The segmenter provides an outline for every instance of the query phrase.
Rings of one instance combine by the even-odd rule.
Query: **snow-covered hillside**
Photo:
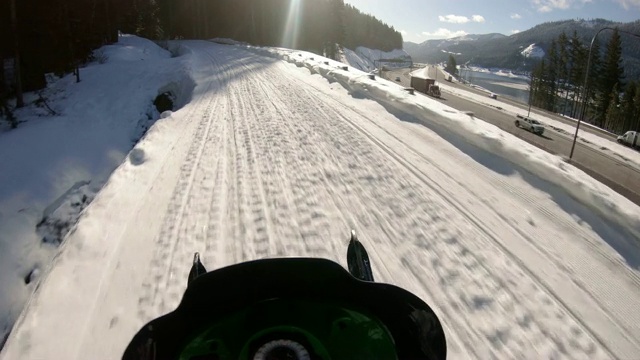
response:
[[[543,49],[535,44],[531,44],[522,50],[521,53],[525,58],[535,58],[540,59],[544,57],[545,53]]]
[[[130,150],[144,132],[159,116],[153,104],[154,99],[159,93],[170,91],[174,96],[178,108],[190,100],[194,84],[183,58],[172,59],[170,54],[149,40],[127,35],[120,37],[117,44],[105,47],[96,52],[97,61],[81,69],[81,82],[76,83],[73,76],[52,80],[49,86],[42,92],[47,104],[40,102],[38,94],[29,94],[26,100],[29,105],[15,113],[24,122],[15,130],[0,133],[0,210],[0,341],[7,334],[37,283],[43,270],[48,268],[53,257],[58,251],[59,234],[66,233],[75,222],[83,209],[92,200],[111,174],[126,158]],[[128,157],[136,158],[134,152]]]
[[[640,208],[570,165],[477,118],[466,115],[429,98],[407,94],[401,86],[314,54],[284,49],[264,48],[182,40],[171,45],[181,49],[181,57],[148,59],[135,77],[124,68],[95,64],[101,75],[84,81],[95,93],[68,92],[52,106],[100,109],[84,129],[90,134],[94,125],[107,121],[105,128],[119,128],[108,119],[128,119],[130,106],[107,106],[116,94],[128,99],[144,88],[138,107],[144,109],[173,72],[182,84],[193,78],[194,85],[182,108],[161,118],[126,157],[121,149],[120,163],[67,238],[0,354],[1,359],[118,358],[136,331],[147,321],[175,308],[181,299],[193,253],[198,250],[211,269],[257,258],[285,256],[325,257],[345,265],[346,240],[350,229],[355,229],[368,247],[376,279],[401,286],[430,303],[444,324],[451,358],[524,358],[587,359],[632,358],[640,352],[640,245]],[[29,171],[46,180],[41,162],[24,161],[22,153],[7,150],[2,167],[14,172]],[[49,121],[60,133],[66,129],[72,139],[84,136],[62,118]],[[117,51],[138,52],[145,41],[118,44]],[[2,218],[21,215],[21,209],[2,203]],[[23,152],[47,136],[23,138]],[[0,144],[20,134],[11,132],[0,135]],[[105,77],[123,76],[117,84],[100,81]],[[10,197],[19,200],[27,188]],[[35,127],[42,120],[35,120],[24,128]],[[12,277],[23,275],[8,267]]]
[[[375,50],[364,47],[358,47],[355,51],[345,48],[342,54],[343,55],[341,61],[352,66],[357,69],[367,72],[374,70],[382,66],[376,62],[380,60],[399,60],[406,61],[406,63],[384,63],[383,65],[387,67],[406,66],[411,61],[411,57],[403,50],[397,49],[390,52],[384,52],[379,50]]]

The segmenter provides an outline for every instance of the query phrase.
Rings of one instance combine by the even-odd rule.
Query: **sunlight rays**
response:
[[[288,13],[286,22],[282,36],[281,46],[286,48],[295,49],[297,45],[298,38],[301,19],[301,0],[290,0]]]

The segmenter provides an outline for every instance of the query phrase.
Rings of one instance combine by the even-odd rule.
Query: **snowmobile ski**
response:
[[[188,278],[187,284],[188,286],[197,278],[207,273],[207,271],[203,264],[202,264],[200,260],[200,256],[198,252],[197,251],[194,255],[192,266],[189,273]]]
[[[370,262],[366,249],[358,239],[354,230],[351,231],[351,236],[347,251],[347,260],[349,272],[356,278],[365,281],[373,282],[374,279]]]

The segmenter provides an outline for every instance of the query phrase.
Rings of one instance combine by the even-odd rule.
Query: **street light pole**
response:
[[[533,85],[533,78],[532,78],[530,87],[529,92],[529,104],[528,108],[527,119],[530,115],[530,114],[532,103],[532,99]]]
[[[591,56],[592,48],[597,37],[600,32],[604,30],[617,30],[610,27],[604,27],[598,30],[592,39],[589,50],[588,59],[584,82],[583,86],[584,92],[583,100],[582,109],[580,116],[579,116],[569,157],[569,160],[571,160],[573,155],[577,139],[579,128],[581,123],[584,118],[586,111],[587,98],[588,94],[587,88],[587,84],[589,73],[591,60]],[[622,30],[617,29],[618,32],[624,33],[636,37],[640,38],[640,35]]]

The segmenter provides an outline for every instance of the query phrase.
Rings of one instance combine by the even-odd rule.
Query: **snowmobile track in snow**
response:
[[[495,233],[489,229],[476,217],[465,210],[465,207],[450,200],[448,200],[460,213],[465,214],[466,218],[472,222],[485,233],[488,238],[493,240],[494,244],[504,253],[507,255],[525,271],[530,278],[547,294],[553,298],[570,317],[597,340],[603,348],[608,349],[606,343],[591,329],[585,323],[581,321],[579,316],[538,276],[528,268],[526,264],[503,244]],[[429,187],[434,188],[434,183],[424,179],[429,178],[427,174],[407,163],[405,159],[377,139],[368,132],[352,121],[344,115],[343,120],[347,121],[364,135],[366,136],[381,149],[386,152],[407,168],[411,172],[423,181]],[[550,255],[544,248],[537,246],[535,241],[531,236],[524,233],[508,221],[505,221],[513,231],[526,240],[539,251],[547,256]],[[565,220],[562,224],[565,226],[571,226],[578,233],[582,233],[582,229]],[[617,259],[613,259],[601,250],[597,252],[607,259],[616,263],[621,262]],[[626,275],[636,283],[638,277],[630,271],[626,271]],[[452,196],[444,195],[447,192],[441,188],[439,193],[443,199],[452,199]],[[624,328],[627,331],[634,332],[633,322]],[[624,309],[627,310],[625,315],[634,315],[632,309]],[[550,216],[547,210],[539,206],[538,209],[544,210],[546,216]],[[592,296],[594,295],[586,289],[582,288],[587,295]],[[577,335],[582,331],[578,330],[572,330],[573,334]],[[554,261],[557,266],[561,266],[566,269],[560,262]],[[521,198],[526,198],[525,194],[518,192]],[[617,317],[622,322],[626,317]],[[634,340],[627,339],[636,345],[638,344]],[[601,309],[606,312],[606,308],[600,305]],[[492,209],[493,212],[499,215],[499,212]],[[586,356],[591,357],[596,354],[590,354]],[[609,350],[608,356],[613,356]],[[606,278],[601,280],[606,283]],[[428,161],[424,156],[420,156],[424,159]],[[590,241],[589,245],[594,246]],[[492,272],[487,267],[487,271]],[[563,348],[562,344],[558,344]]]
[[[382,164],[378,164],[378,166],[375,173],[378,174],[379,177],[383,178],[391,176],[389,172],[382,172],[378,170],[383,170],[384,166]],[[320,123],[325,120],[333,119],[342,117],[339,115],[341,114],[336,113],[329,116],[323,116],[325,117],[319,119],[315,119],[314,125],[316,123]],[[378,142],[379,147],[383,150],[384,150],[402,163],[403,163],[403,159],[397,159],[397,155],[389,152],[385,150],[385,146],[379,143]],[[344,179],[348,180],[344,180],[350,185],[354,185],[355,183],[356,182],[349,183],[348,176],[350,174],[339,174],[342,175],[338,178]],[[340,137],[335,134],[329,137],[335,141],[340,138]],[[495,235],[493,235],[487,232],[487,236],[495,240]],[[416,170],[411,167],[412,166],[407,166],[407,169],[413,172]],[[358,150],[362,147],[358,146],[354,146],[354,148],[349,150]],[[376,143],[377,139],[373,138],[369,138]],[[312,101],[312,103],[316,104],[315,106],[317,107],[317,101]],[[542,285],[543,284],[539,284],[539,279],[533,278],[531,279],[538,280],[538,285]],[[317,111],[316,114],[322,114],[322,111]],[[365,179],[366,177],[370,177],[373,175],[367,174],[369,175],[365,175]],[[333,124],[335,128],[336,127],[340,127],[337,124]],[[460,209],[460,208],[457,209],[463,213],[465,212]],[[574,337],[576,336],[576,332],[574,330]],[[352,170],[351,172],[350,170],[351,175],[354,175]],[[549,301],[549,304],[552,304],[554,302]],[[376,165],[377,164],[373,163],[372,166]],[[353,201],[350,205],[354,205]],[[474,220],[474,218],[470,218],[470,220]],[[365,153],[361,154],[366,156],[366,154]],[[365,133],[366,136],[370,136],[369,135]],[[430,184],[426,182],[424,182],[428,185]],[[349,195],[347,194],[342,194],[347,196]],[[348,120],[344,118],[343,118],[343,120]],[[351,141],[356,141],[352,139],[351,139]],[[545,289],[545,286],[541,288]],[[357,144],[355,145],[359,145],[361,144]],[[509,254],[507,255],[511,255],[513,254]],[[478,225],[477,222],[476,225]],[[577,332],[580,333],[580,331]],[[320,152],[322,151],[317,151]],[[578,319],[573,319],[576,320]]]
[[[511,299],[511,305],[504,305],[505,298],[501,299],[502,306],[507,309],[514,309],[512,313],[520,313],[517,318],[518,324],[531,331],[534,323],[540,328],[540,335],[551,333],[551,328],[544,329],[543,325],[535,321],[536,315],[522,310],[518,310],[517,304],[525,299],[516,297],[515,293],[508,291],[509,287],[519,285],[514,283],[505,285],[495,273],[501,273],[514,274],[512,265],[512,271],[501,271],[489,268],[481,264],[486,263],[473,254],[487,249],[479,246],[475,249],[469,249],[462,245],[452,235],[447,242],[449,246],[446,251],[437,252],[440,256],[435,256],[436,260],[432,263],[437,269],[443,254],[450,252],[452,246],[459,246],[460,250],[454,252],[459,256],[448,259],[454,264],[458,263],[468,270],[468,275],[476,276],[480,271],[485,273],[490,277],[476,280],[472,285],[483,288],[494,286],[486,292],[490,293],[500,290],[507,290]],[[348,121],[382,150],[388,154],[412,173],[426,185],[432,189],[438,191],[441,198],[453,206],[479,229],[483,231],[487,238],[492,239],[495,245],[518,265],[515,269],[522,268],[533,281],[539,286],[529,290],[542,291],[555,300],[584,330],[588,329],[554,293],[549,289],[513,254],[499,243],[496,235],[474,216],[466,211],[463,206],[452,201],[452,197],[447,196],[444,189],[435,187],[433,182],[426,180],[428,176],[408,163],[385,145],[345,117],[342,119]],[[454,312],[448,312],[444,317],[450,320],[458,318],[458,325],[454,330],[467,332],[465,338],[472,338],[477,336],[468,332],[468,319],[462,317]],[[440,282],[442,286],[464,289],[471,287],[467,284],[457,284],[453,281],[458,277],[454,275],[441,278]],[[498,348],[508,330],[496,329],[493,335],[488,336],[490,343]],[[470,307],[483,307],[492,300],[477,296],[472,296]],[[492,354],[474,352],[474,358],[484,358]],[[525,358],[527,354],[510,354],[515,358]],[[450,273],[456,273],[455,266],[444,271]],[[414,268],[410,263],[404,262],[406,268],[410,270]],[[458,296],[450,296],[448,302],[455,302]],[[413,272],[416,279],[422,279],[422,274]],[[466,350],[474,349],[474,345],[467,343]],[[413,265],[425,261],[417,257]],[[546,305],[555,305],[554,301],[546,300]],[[577,330],[573,335],[578,336],[583,331]],[[603,342],[599,341],[600,345],[607,349]],[[596,354],[584,354],[591,358]],[[558,316],[564,316],[561,312],[557,312]],[[479,337],[476,341],[483,341]],[[557,344],[560,350],[562,345]],[[428,256],[429,252],[422,254]],[[429,288],[427,283],[424,288]],[[540,296],[535,298],[540,301]],[[430,250],[436,250],[435,246]]]
[[[505,354],[514,357],[527,357],[526,353],[511,352],[507,343],[511,341],[522,342],[544,350],[549,358],[559,354],[571,358],[615,358],[605,341],[585,323],[535,271],[506,245],[489,226],[504,227],[547,261],[566,271],[581,262],[564,265],[557,257],[564,254],[552,252],[536,243],[550,234],[542,230],[522,231],[488,202],[482,204],[493,217],[480,219],[455,200],[454,190],[444,188],[430,173],[449,174],[446,169],[433,168],[428,171],[415,165],[415,160],[434,167],[433,161],[360,111],[311,87],[301,88],[294,84],[301,80],[287,72],[279,73],[275,68],[286,64],[273,61],[264,62],[251,53],[240,54],[242,65],[231,71],[224,58],[208,53],[216,70],[215,82],[224,85],[224,92],[214,93],[194,134],[194,141],[185,160],[158,239],[159,245],[148,283],[148,293],[141,298],[141,309],[151,306],[143,321],[175,308],[184,288],[185,266],[194,251],[201,251],[209,269],[247,260],[272,256],[303,255],[333,258],[339,262],[340,246],[346,244],[345,229],[354,227],[369,242],[374,270],[382,271],[382,281],[397,282],[398,275],[385,264],[401,265],[423,286],[421,295],[435,302],[448,320],[443,323],[449,329],[451,346],[479,358]],[[526,203],[535,204],[537,200],[492,172],[478,171],[490,182],[496,183]],[[621,262],[597,247],[586,233],[579,237],[605,258],[617,265]],[[569,219],[561,217],[558,223],[578,235],[584,231]],[[507,310],[517,315],[508,322],[490,325],[492,319],[499,318]],[[457,212],[466,224],[449,230],[448,224]],[[476,329],[469,327],[469,314],[479,317],[474,321],[490,323]],[[380,138],[381,134],[408,152],[402,155]],[[548,218],[559,218],[541,205],[536,205],[536,212]],[[465,183],[452,177],[454,187],[469,192]],[[604,311],[603,303],[587,289],[581,288]],[[549,327],[557,319],[565,323],[562,330]],[[372,123],[381,131],[375,134],[364,128]],[[530,312],[541,304],[545,310],[543,315]],[[637,275],[629,271],[626,275],[637,285]],[[386,241],[391,241],[395,249],[380,248]],[[474,233],[475,242],[460,241]],[[397,256],[391,260],[385,251],[394,251]],[[471,161],[466,166],[483,167]],[[434,291],[434,282],[444,289]]]
[[[147,321],[156,316],[158,312],[163,313],[170,311],[182,296],[183,289],[180,283],[187,277],[176,274],[174,267],[177,245],[184,246],[182,242],[192,242],[191,236],[185,236],[184,226],[187,219],[185,215],[186,208],[194,199],[190,197],[193,187],[197,184],[196,177],[202,170],[197,167],[202,164],[201,160],[207,144],[211,143],[212,137],[220,134],[210,130],[215,119],[211,114],[213,110],[219,103],[220,98],[212,97],[203,97],[198,102],[206,102],[204,110],[197,114],[197,110],[203,105],[196,104],[186,118],[190,120],[199,115],[198,124],[193,134],[193,141],[184,162],[181,167],[181,174],[165,214],[162,227],[157,237],[157,251],[151,265],[151,272],[144,286],[146,291],[140,299],[139,313],[142,321]],[[180,269],[184,268],[184,261],[181,257],[178,261]],[[172,304],[165,304],[165,298],[171,299]],[[211,90],[213,84],[209,82],[207,91]],[[202,181],[196,185],[203,186]]]

